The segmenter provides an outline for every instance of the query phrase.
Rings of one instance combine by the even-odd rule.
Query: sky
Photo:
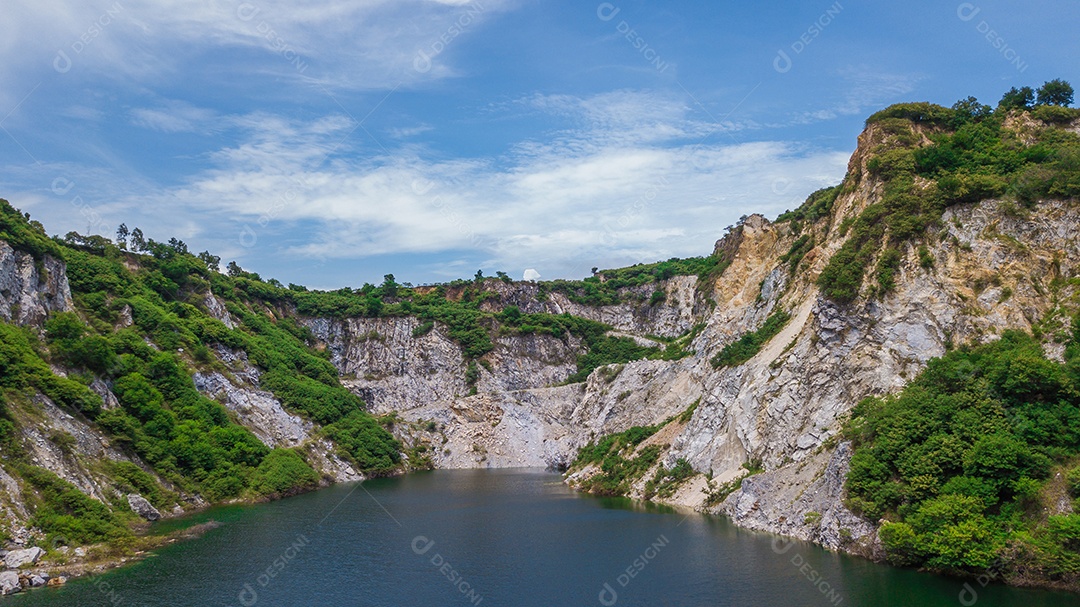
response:
[[[518,279],[530,268],[546,279],[586,277],[591,269],[711,254],[714,242],[741,216],[758,212],[772,219],[816,190],[840,182],[867,115],[895,102],[928,101],[948,105],[970,95],[994,104],[1007,89],[1059,78],[1077,82],[1079,4],[1073,0],[891,3],[851,0],[809,2],[476,0],[6,0],[0,27],[0,196],[44,223],[50,232],[113,235],[121,222],[160,242],[175,237],[270,279],[327,289],[381,282],[384,273],[417,285],[504,271]]]

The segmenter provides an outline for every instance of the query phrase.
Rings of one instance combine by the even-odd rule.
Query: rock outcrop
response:
[[[64,262],[47,255],[39,259],[26,252],[13,249],[8,243],[0,240],[0,320],[21,325],[40,325],[49,313],[67,311],[73,306]]]
[[[132,493],[127,495],[127,501],[132,511],[149,522],[153,522],[161,519],[161,514],[150,502],[140,495]]]
[[[17,571],[0,571],[0,596],[12,594],[20,592],[22,589]]]
[[[3,562],[6,567],[10,569],[17,569],[26,565],[34,565],[44,555],[45,551],[39,547],[33,547],[24,549],[10,550],[4,557]]]

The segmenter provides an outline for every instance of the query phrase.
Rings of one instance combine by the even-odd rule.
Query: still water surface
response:
[[[559,475],[529,470],[436,471],[336,487],[272,503],[253,506],[216,508],[184,520],[161,523],[163,528],[214,519],[223,524],[199,539],[170,545],[140,563],[98,577],[76,580],[59,590],[45,589],[1,600],[12,607],[176,607],[455,606],[560,607],[601,605],[703,607],[960,606],[963,581],[887,567],[735,527],[723,519],[577,494],[562,484]],[[1062,607],[1080,604],[1076,595],[976,585],[978,607]]]

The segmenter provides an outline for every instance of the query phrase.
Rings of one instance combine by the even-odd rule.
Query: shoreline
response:
[[[651,513],[654,509],[667,508],[674,512],[720,518],[740,530],[757,533],[790,542],[800,542],[828,552],[864,559],[878,566],[929,574],[956,581],[958,597],[965,592],[977,592],[991,585],[1080,595],[1080,588],[1021,577],[1010,577],[999,572],[986,572],[975,575],[961,575],[956,573],[896,566],[856,551],[830,548],[819,543],[769,531],[740,526],[728,515],[691,506],[674,500],[634,498],[626,495],[614,496],[601,495],[580,489],[567,482],[566,473],[552,468],[524,468],[561,476],[561,482],[576,493],[596,498],[619,497],[631,501],[633,509]],[[133,553],[101,558],[85,559],[74,562],[52,565],[46,560],[37,561],[42,565],[12,570],[19,574],[45,572],[52,578],[64,579],[61,583],[23,589],[15,594],[62,586],[71,580],[96,577],[155,556],[155,552],[170,544],[197,539],[223,524],[211,519],[159,535],[136,536],[136,546]],[[203,513],[214,508],[229,506],[253,506],[314,492],[349,483],[332,483],[292,495],[233,501],[207,505],[163,520],[174,521]],[[106,544],[78,547],[89,552],[95,549],[111,550]],[[392,476],[403,476],[423,470],[406,472]],[[496,468],[477,468],[474,470],[504,470]],[[351,482],[362,483],[369,479]]]

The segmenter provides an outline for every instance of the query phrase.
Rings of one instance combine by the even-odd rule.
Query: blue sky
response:
[[[518,278],[530,267],[546,278],[586,276],[589,269],[708,254],[715,240],[741,215],[757,212],[772,218],[818,188],[840,182],[866,115],[894,102],[924,100],[947,104],[971,94],[993,104],[1006,89],[1060,77],[1078,83],[1080,4],[1070,0],[1038,2],[697,2],[486,0],[13,0],[0,27],[0,195],[45,223],[50,231],[112,234],[121,221],[160,241],[175,236],[268,277],[320,288],[361,285],[393,272],[402,281],[423,283],[503,270]]]

